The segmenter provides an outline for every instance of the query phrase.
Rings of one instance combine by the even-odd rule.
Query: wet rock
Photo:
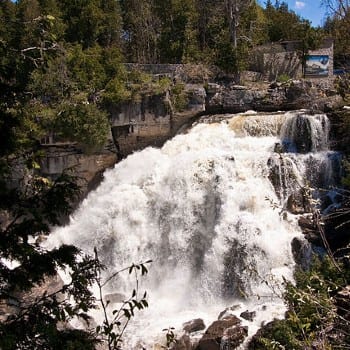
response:
[[[247,337],[248,333],[248,327],[236,326],[238,327],[234,327],[226,329],[222,338],[221,343],[220,350],[229,350],[237,348],[244,340]]]
[[[184,334],[186,335],[181,336],[177,341],[170,346],[170,349],[173,350],[191,350],[195,348],[192,345],[191,339],[189,335],[188,334]]]
[[[274,150],[275,153],[282,153],[284,152],[283,145],[282,147],[281,143],[277,142],[279,143],[275,143]]]
[[[302,204],[302,199],[299,195],[299,193],[293,193],[288,197],[286,205],[286,209],[291,213],[296,215],[304,213],[303,202]]]
[[[311,196],[310,196],[306,193],[304,188],[302,188],[297,191],[293,193],[288,197],[286,205],[286,209],[293,214],[299,215],[311,211]]]
[[[0,321],[6,320],[8,316],[18,313],[20,310],[20,308],[24,308],[28,307],[33,304],[36,300],[40,299],[45,293],[49,295],[57,293],[56,297],[59,302],[63,301],[65,297],[60,291],[64,285],[63,281],[58,274],[57,275],[46,278],[42,284],[36,285],[30,290],[26,292],[14,292],[13,297],[6,300],[2,299],[0,303]]]
[[[234,331],[226,331],[229,333],[225,333],[226,330],[230,328],[237,328],[238,335],[244,332],[239,328],[244,328],[240,326],[241,322],[239,318],[233,315],[227,316],[220,320],[213,322],[208,328],[203,336],[199,341],[198,345],[197,350],[221,350],[221,341],[225,334],[226,339],[232,337],[232,341],[234,342],[236,338],[234,335]],[[241,338],[240,336],[237,336],[237,340]]]
[[[278,198],[283,200],[288,198],[288,196],[297,191],[300,186],[297,179],[298,179],[295,173],[295,168],[293,163],[291,159],[281,153],[277,152],[268,159],[267,165],[269,166],[269,173],[268,177],[274,188]]]
[[[220,320],[228,316],[231,316],[232,315],[232,311],[234,311],[238,309],[239,309],[240,306],[238,305],[234,305],[230,307],[228,307],[224,310],[221,312],[220,313],[218,317],[218,320]]]
[[[305,237],[309,242],[319,246],[322,246],[323,244],[318,232],[317,226],[315,221],[313,215],[309,214],[311,215],[304,215],[299,218],[298,223]]]
[[[203,320],[201,319],[195,319],[193,320],[192,320],[183,324],[183,330],[188,333],[193,333],[202,330],[204,330],[206,327]]]
[[[301,216],[300,217],[298,221],[299,226],[304,230],[305,229],[315,230],[316,228],[315,224],[314,224],[312,215],[310,213],[309,215],[305,215]]]
[[[295,237],[292,241],[292,251],[295,262],[305,270],[309,268],[312,254],[312,249],[311,244],[307,241],[306,240]]]
[[[240,314],[240,318],[241,317],[246,320],[250,321],[254,321],[253,320],[256,316],[256,312],[254,311],[250,312],[247,310],[243,312]]]

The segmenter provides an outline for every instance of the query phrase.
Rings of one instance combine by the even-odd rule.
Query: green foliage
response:
[[[345,188],[349,189],[350,187],[350,163],[348,159],[344,159],[343,162],[344,175],[342,179],[342,183]]]
[[[91,281],[91,266],[95,263],[90,259],[81,257],[79,250],[72,246],[64,246],[48,251],[40,247],[36,240],[40,237],[49,234],[51,225],[58,224],[61,216],[69,214],[71,202],[79,193],[79,189],[74,178],[67,174],[62,174],[56,181],[52,182],[44,178],[32,175],[24,187],[12,188],[7,186],[8,181],[13,177],[11,164],[5,164],[3,158],[2,177],[0,192],[1,211],[2,215],[7,214],[8,219],[1,222],[1,235],[0,250],[1,254],[0,273],[0,280],[1,286],[0,299],[3,306],[11,300],[16,309],[9,316],[0,322],[0,347],[5,350],[24,348],[40,348],[55,349],[59,343],[64,349],[73,340],[92,349],[95,341],[87,332],[80,331],[58,330],[58,321],[68,320],[75,316],[86,318],[86,311],[93,306],[93,298],[90,291]],[[42,284],[46,279],[56,275],[58,267],[71,270],[72,281],[63,287],[62,292],[66,293],[66,299],[61,300],[58,293],[42,293],[31,300],[23,302],[20,294],[36,286]],[[16,262],[15,268],[10,268],[6,262]],[[26,160],[23,154],[21,160],[31,161],[31,155]],[[14,165],[18,163],[19,159],[14,159]]]
[[[88,103],[84,101],[77,101],[76,104],[63,105],[60,113],[57,118],[55,125],[60,132],[59,136],[71,140],[75,140],[83,145],[86,151],[90,151],[97,150],[103,146],[106,142],[109,125],[106,112],[99,109],[96,105]]]
[[[345,74],[345,75],[337,77],[335,81],[335,87],[339,95],[340,94],[341,95],[345,102],[346,103],[348,103],[350,100],[350,76],[349,74]]]
[[[102,273],[105,268],[102,266],[96,266],[95,270],[96,282],[99,292],[99,299],[104,315],[103,324],[96,327],[96,334],[99,340],[107,344],[109,350],[116,349],[120,349],[123,334],[129,322],[134,315],[136,310],[142,310],[148,307],[147,294],[145,291],[140,297],[139,292],[139,278],[147,274],[148,272],[146,265],[153,261],[149,260],[138,264],[133,264],[127,268],[116,272],[103,281],[102,278]],[[133,274],[134,276],[136,287],[132,292],[131,296],[126,300],[125,299],[119,308],[112,311],[111,315],[107,312],[107,308],[110,302],[109,300],[104,300],[103,289],[111,280],[124,271],[128,271],[129,274]],[[95,248],[95,259],[98,260],[97,250]]]
[[[174,107],[176,111],[180,111],[184,110],[188,103],[188,97],[186,92],[184,88],[185,88],[184,84],[180,83],[177,83],[172,87],[171,92],[171,100]]]
[[[285,320],[275,320],[266,327],[261,330],[259,336],[254,339],[250,345],[251,349],[255,348],[264,349],[290,349],[301,350],[307,348],[325,349],[340,348],[346,343],[346,328],[344,329],[344,320],[338,313],[334,297],[339,290],[350,282],[350,273],[346,266],[341,264],[341,269],[339,270],[328,257],[320,258],[315,257],[312,266],[309,271],[296,270],[295,279],[295,284],[286,281],[286,286],[285,299],[288,309]]]
[[[167,349],[171,349],[169,348],[178,342],[177,341],[176,336],[174,332],[175,328],[174,327],[170,327],[166,329],[163,329],[163,332],[166,332],[165,337],[166,335],[166,343]]]
[[[121,103],[129,101],[141,101],[142,95],[162,94],[171,88],[171,82],[169,78],[163,77],[159,79],[155,78],[148,74],[138,70],[132,70],[128,72],[126,70],[123,75],[123,80],[119,76],[109,81],[102,95],[104,104],[108,105]]]
[[[277,77],[277,82],[285,83],[289,81],[291,79],[289,75],[287,74],[282,74]]]
[[[0,191],[1,234],[0,247],[1,258],[0,263],[0,303],[8,308],[10,314],[0,320],[0,348],[4,350],[23,349],[95,349],[96,344],[106,341],[110,349],[118,349],[122,335],[129,321],[134,315],[134,309],[142,310],[148,306],[146,293],[138,296],[138,279],[148,273],[147,265],[150,261],[132,265],[105,278],[102,277],[102,272],[105,268],[100,262],[96,253],[94,258],[85,255],[75,247],[65,245],[52,250],[45,250],[38,241],[50,233],[51,227],[60,223],[61,216],[70,214],[72,201],[80,193],[75,178],[67,173],[62,174],[56,181],[33,175],[33,171],[22,163],[36,167],[33,155],[23,155],[12,160],[13,164],[4,157],[0,159],[1,170]],[[133,291],[131,297],[125,301],[121,307],[113,311],[111,320],[107,312],[102,289],[117,275],[126,270],[134,274],[136,287]],[[101,306],[105,313],[105,321],[101,326],[79,330],[66,327],[73,318],[83,320],[89,325],[90,318],[88,311]],[[19,165],[31,172],[31,176],[27,175],[25,186],[10,188],[8,184]],[[58,269],[64,270],[69,276],[69,282],[54,290],[46,289],[46,282],[56,276]],[[99,299],[95,298],[91,291],[96,283],[100,291]],[[14,267],[9,266],[9,263],[15,263]],[[34,287],[37,291],[32,295]]]

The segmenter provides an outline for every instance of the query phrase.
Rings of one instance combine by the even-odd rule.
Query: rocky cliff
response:
[[[216,72],[212,74],[205,70],[195,67],[190,69],[182,65],[180,69],[174,65],[158,65],[161,67],[152,67],[151,75],[163,77],[168,76],[173,83],[166,92],[155,94],[144,93],[138,100],[110,106],[110,119],[112,135],[110,139],[106,141],[107,146],[101,152],[87,155],[74,145],[44,145],[45,156],[42,163],[42,173],[47,176],[55,177],[59,173],[69,167],[75,167],[76,173],[85,180],[85,191],[91,190],[98,180],[105,169],[113,165],[117,160],[127,156],[131,153],[149,146],[159,146],[202,115],[218,113],[236,113],[251,110],[272,112],[282,110],[307,109],[325,111],[330,111],[343,103],[342,99],[331,86],[330,82],[306,81],[302,80],[279,83],[249,82],[244,86],[236,85],[231,77],[220,75]],[[174,87],[178,84],[182,84],[181,99],[182,104],[180,107],[175,103],[178,96],[174,96]]]

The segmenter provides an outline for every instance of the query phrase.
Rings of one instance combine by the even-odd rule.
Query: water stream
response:
[[[257,312],[254,322],[245,321],[252,335],[261,323],[283,315],[285,308],[280,298],[282,278],[292,279],[294,262],[291,250],[291,239],[302,236],[297,223],[297,217],[285,210],[290,197],[306,185],[316,187],[327,187],[336,181],[337,156],[328,150],[328,122],[325,115],[309,116],[303,111],[265,115],[251,114],[233,115],[213,124],[199,123],[186,134],[179,135],[166,143],[161,149],[149,148],[133,154],[105,173],[103,183],[87,197],[72,217],[69,225],[56,229],[49,241],[51,246],[67,243],[75,244],[87,252],[92,252],[95,246],[111,272],[138,262],[153,259],[147,278],[142,278],[140,288],[149,294],[149,308],[136,315],[126,334],[125,349],[137,349],[165,338],[162,329],[172,326],[181,331],[182,322],[201,317],[208,327],[226,307],[237,305],[236,314],[248,310]],[[134,283],[125,273],[109,284],[105,293],[118,293],[129,296]]]

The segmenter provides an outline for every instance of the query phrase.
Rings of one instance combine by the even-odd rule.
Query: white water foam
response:
[[[139,313],[128,327],[125,342],[125,349],[133,349],[165,339],[162,329],[171,326],[181,329],[182,323],[199,317],[204,319],[207,326],[217,318],[219,313],[228,306],[238,304],[237,313],[248,310],[258,312],[254,323],[248,322],[250,334],[254,333],[262,322],[283,316],[285,309],[281,298],[281,278],[292,279],[294,264],[291,251],[291,242],[294,237],[301,235],[294,216],[281,217],[280,212],[272,203],[280,203],[274,188],[269,179],[270,169],[268,164],[279,138],[275,135],[252,137],[232,130],[227,123],[206,125],[202,124],[196,126],[187,135],[179,135],[166,143],[162,149],[149,148],[133,154],[105,173],[105,178],[101,185],[87,197],[72,217],[69,225],[55,230],[48,242],[51,247],[64,243],[77,245],[90,254],[95,246],[111,272],[137,262],[153,259],[149,274],[142,281],[141,289],[148,291],[150,308]],[[128,276],[120,275],[104,293],[121,293],[129,296],[134,286]],[[295,165],[295,171],[307,171],[301,167]],[[302,164],[297,155],[292,155]],[[304,174],[297,173],[301,180]]]

